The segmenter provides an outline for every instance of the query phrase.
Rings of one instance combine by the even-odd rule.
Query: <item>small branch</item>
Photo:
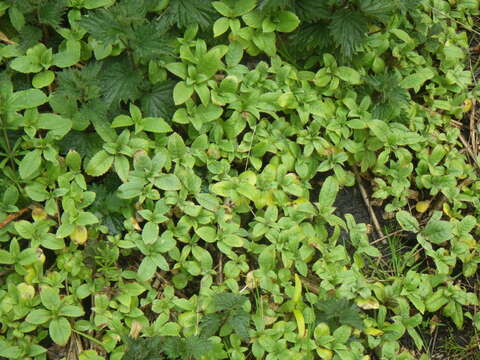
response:
[[[1,222],[0,223],[0,229],[4,228],[5,227],[11,222],[20,217],[28,211],[31,209],[28,207],[27,207],[9,215]]]
[[[377,233],[380,238],[384,238],[385,236],[381,230],[381,226],[375,213],[370,203],[367,192],[362,183],[362,181],[358,172],[358,169],[354,166],[353,168],[357,182],[359,188],[362,196],[362,198],[369,212],[372,221],[374,226]]]
[[[14,45],[17,43],[11,40],[2,32],[0,32],[0,41],[5,43],[9,45]]]
[[[475,116],[476,114],[475,110],[476,104],[476,99],[472,99],[472,108],[470,113],[469,122],[470,137],[470,141],[475,158],[476,158],[478,154],[477,151],[477,133],[475,127]]]
[[[472,159],[478,171],[480,171],[480,165],[478,161],[476,156],[471,147],[462,135],[460,133],[459,138],[460,140],[464,146],[468,153]]]

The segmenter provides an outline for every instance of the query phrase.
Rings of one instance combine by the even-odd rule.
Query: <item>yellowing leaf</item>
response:
[[[468,112],[472,109],[473,103],[471,99],[467,98],[466,100],[465,98],[463,109],[464,112]]]
[[[367,299],[365,299],[361,298],[356,301],[357,306],[365,310],[379,309],[379,303],[375,298],[371,297]]]
[[[83,244],[87,241],[88,235],[87,230],[85,226],[76,226],[72,233],[70,234],[70,238],[78,244]]]
[[[420,201],[416,203],[416,209],[419,213],[423,213],[427,211],[430,205],[430,201]]]
[[[333,352],[330,350],[325,348],[319,347],[317,347],[316,350],[317,354],[319,355],[321,359],[326,360],[331,360],[333,357]]]
[[[383,334],[384,332],[381,330],[375,328],[369,327],[364,330],[364,333],[371,336],[378,336]]]
[[[301,297],[302,293],[302,283],[298,274],[295,274],[295,284],[294,295],[292,299],[294,303],[296,303],[300,302]]]
[[[305,335],[305,322],[303,314],[300,310],[296,309],[294,309],[293,312],[294,315],[297,323],[298,333],[299,337],[304,337]]]

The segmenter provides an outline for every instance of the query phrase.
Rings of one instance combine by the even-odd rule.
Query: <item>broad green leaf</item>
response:
[[[217,235],[216,231],[213,227],[209,226],[204,226],[195,230],[196,234],[203,240],[210,243],[215,241],[217,237]]]
[[[0,264],[14,264],[15,261],[8,251],[0,249]]]
[[[44,71],[35,75],[32,80],[32,84],[36,89],[42,88],[49,85],[54,81],[55,77],[55,73],[52,71]]]
[[[155,117],[147,117],[143,119],[143,126],[145,131],[147,131],[157,133],[167,133],[173,131],[172,129],[164,119]]]
[[[429,241],[433,243],[439,244],[447,241],[453,238],[452,227],[451,223],[447,221],[437,220],[431,220],[422,231],[421,234]]]
[[[22,56],[15,58],[10,64],[10,68],[18,72],[23,73],[37,73],[41,71],[42,67],[38,60],[30,56]]]
[[[187,76],[187,68],[186,64],[178,62],[174,63],[171,63],[166,65],[167,70],[179,77],[183,80],[185,80]]]
[[[21,161],[19,167],[19,174],[22,179],[27,179],[31,177],[40,167],[42,163],[42,150],[36,149],[27,153]]]
[[[125,156],[118,155],[114,157],[114,165],[115,171],[119,177],[125,183],[128,179],[129,172],[130,168],[130,164],[128,158]]]
[[[50,133],[57,139],[61,139],[71,130],[72,126],[72,121],[61,116],[56,114],[50,113],[41,113],[39,117],[37,124],[38,128],[50,130]]]
[[[329,176],[324,182],[320,191],[318,200],[319,204],[323,207],[331,207],[334,203],[338,193],[339,189],[338,182],[334,176]]]
[[[278,23],[277,24],[277,31],[286,33],[294,31],[298,26],[300,22],[299,18],[293,12],[287,11],[281,11],[277,16]]]
[[[180,190],[182,187],[181,183],[177,176],[173,174],[162,174],[154,180],[154,185],[158,188],[162,190],[171,191]]]
[[[406,89],[414,89],[417,93],[421,86],[428,80],[432,79],[435,74],[430,68],[425,67],[421,67],[419,71],[406,77],[401,81],[400,86]]]
[[[115,0],[84,0],[83,3],[83,7],[86,9],[93,9],[101,7],[106,7],[110,6],[115,3]]]
[[[55,54],[53,57],[54,64],[58,67],[63,68],[69,67],[74,65],[80,61],[81,49],[81,45],[79,41],[75,40],[67,40],[66,42],[65,49],[59,53]]]
[[[174,159],[180,158],[187,152],[187,148],[182,138],[179,134],[175,133],[170,136],[169,137],[167,147],[168,151],[170,154]]]
[[[15,92],[8,100],[7,104],[7,108],[13,111],[17,111],[25,109],[37,107],[47,102],[47,97],[41,90],[35,89],[31,89],[25,90]]]
[[[60,309],[58,314],[59,316],[74,317],[80,317],[84,315],[84,311],[81,307],[73,305],[69,305],[65,304]]]
[[[185,85],[187,84],[183,81],[179,81],[175,86],[173,92],[173,96],[175,105],[180,105],[187,101],[192,95],[194,90],[193,86]]]
[[[54,319],[50,322],[49,327],[49,333],[52,340],[57,344],[62,346],[67,343],[71,335],[71,326],[67,319],[63,317],[59,317],[61,318]]]
[[[375,136],[382,141],[387,141],[387,137],[390,132],[391,132],[389,127],[388,124],[383,121],[374,119],[375,120],[371,120],[368,122],[368,126]]]
[[[196,194],[195,197],[198,203],[203,207],[208,210],[213,211],[217,211],[219,207],[219,199],[213,195],[205,193],[199,193],[201,194]]]
[[[406,211],[402,210],[398,212],[397,211],[396,218],[402,228],[405,230],[417,233],[420,229],[418,221],[409,213]]]
[[[25,320],[30,323],[32,324],[39,325],[45,323],[52,317],[51,312],[45,309],[35,309],[31,311],[30,311],[27,316]]]
[[[263,270],[273,270],[275,266],[276,262],[276,253],[275,249],[273,245],[264,248],[260,254],[258,258],[258,262],[260,266]]]
[[[356,85],[361,83],[361,79],[360,74],[354,69],[349,67],[343,66],[339,66],[336,71],[336,75],[341,79],[353,85]]]
[[[110,169],[112,165],[114,160],[114,156],[109,154],[104,150],[100,150],[91,158],[86,167],[86,173],[91,176],[96,176],[94,177],[100,176],[106,173]]]
[[[228,30],[229,26],[229,19],[225,17],[222,17],[215,21],[213,28],[214,37],[217,37],[223,34]]]
[[[156,264],[150,256],[146,256],[142,261],[137,271],[137,276],[140,281],[146,281],[152,278],[157,268]]]
[[[41,301],[44,306],[49,310],[55,311],[59,309],[61,303],[60,298],[58,291],[59,290],[48,286],[46,286],[41,289],[40,294]]]
[[[26,220],[22,220],[15,222],[14,226],[16,231],[17,231],[20,236],[26,239],[32,239],[35,235],[35,226],[30,222]]]
[[[142,237],[143,241],[147,244],[152,244],[156,241],[157,241],[159,234],[159,228],[158,224],[151,222],[147,222],[144,226],[142,232]]]

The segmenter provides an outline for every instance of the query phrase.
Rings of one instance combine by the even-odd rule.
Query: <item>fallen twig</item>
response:
[[[27,207],[9,215],[1,222],[0,223],[0,229],[4,228],[5,227],[11,222],[20,217],[30,209],[31,208]]]
[[[476,158],[478,154],[477,149],[477,132],[475,126],[475,117],[476,113],[475,111],[476,103],[476,99],[472,99],[472,108],[470,113],[469,122],[470,137],[470,141],[472,148],[472,150]]]
[[[357,183],[361,193],[364,202],[369,212],[372,221],[376,231],[379,237],[381,238],[385,237],[381,229],[381,226],[375,213],[370,203],[367,192],[362,183],[360,176],[356,167],[354,165],[353,169],[356,177]]]
[[[474,162],[475,165],[478,171],[480,171],[480,165],[475,154],[471,148],[471,147],[462,135],[460,134],[459,136],[460,140],[464,146],[470,156]]]

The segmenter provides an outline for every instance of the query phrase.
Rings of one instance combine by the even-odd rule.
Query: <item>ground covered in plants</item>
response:
[[[478,359],[480,322],[478,281],[480,197],[477,112],[478,0],[1,0],[0,11],[0,359],[130,360],[191,359],[339,360]]]

